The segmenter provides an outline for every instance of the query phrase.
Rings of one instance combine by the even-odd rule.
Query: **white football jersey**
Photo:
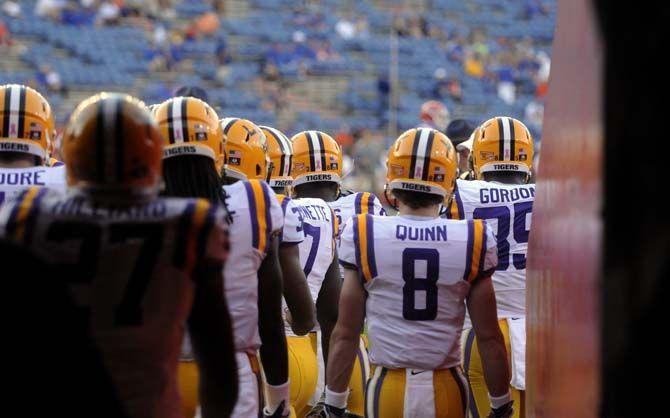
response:
[[[24,190],[31,187],[46,187],[60,193],[64,194],[66,189],[65,167],[61,165],[57,167],[38,166],[26,168],[0,168],[0,205],[13,200]]]
[[[360,214],[387,215],[379,200],[374,194],[367,192],[356,192],[348,195],[340,196],[337,200],[328,203],[335,213],[338,218],[339,224],[339,229],[338,234],[342,232],[344,226],[351,217]]]
[[[308,284],[313,301],[316,302],[327,271],[332,263],[335,252],[335,241],[338,229],[338,221],[332,209],[324,200],[316,198],[301,198],[292,200],[295,206],[292,210],[299,218],[305,238],[299,245],[300,259]],[[287,335],[294,335],[287,324],[286,331]]]
[[[509,185],[495,182],[457,180],[454,195],[448,216],[453,219],[486,219],[497,238],[498,254],[499,263],[493,276],[499,319],[525,315],[525,298],[526,258],[535,190],[535,184],[519,185]]]
[[[495,267],[497,260],[495,239],[484,221],[456,221],[438,218],[399,216],[390,217],[367,215],[357,215],[347,224],[341,238],[339,257],[344,267],[357,270],[367,292],[366,311],[371,363],[389,368],[411,368],[429,370],[453,367],[460,364],[460,338],[466,310],[465,302],[472,281],[487,274]]]
[[[192,306],[195,283],[188,277],[204,258],[225,260],[224,247],[213,245],[213,239],[225,240],[225,213],[205,200],[157,198],[149,202],[127,206],[97,203],[77,194],[61,195],[44,188],[29,188],[0,209],[0,237],[22,244],[54,265],[55,277],[67,277],[76,303],[81,306],[82,319],[89,321],[93,338],[125,410],[133,418],[181,418],[181,407],[176,374],[184,328]]]
[[[295,204],[291,198],[281,194],[277,194],[276,196],[281,206],[284,217],[284,223],[280,237],[280,244],[298,244],[303,241],[305,237],[302,226],[302,220],[299,218],[297,210],[293,210]]]
[[[224,269],[225,289],[228,305],[232,321],[236,350],[255,354],[260,345],[260,339],[258,331],[258,270],[268,250],[273,233],[281,231],[283,224],[282,210],[274,193],[265,182],[257,180],[241,181],[224,187],[227,207],[232,217],[232,222],[229,226],[230,240],[230,255]]]

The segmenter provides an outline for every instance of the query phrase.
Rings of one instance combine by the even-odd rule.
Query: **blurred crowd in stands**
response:
[[[323,0],[296,1],[268,0],[249,0],[246,21],[230,17],[226,9],[232,3],[221,0],[31,0],[1,2],[0,31],[0,48],[12,48],[16,41],[6,21],[39,18],[67,27],[115,28],[128,27],[140,29],[145,37],[137,61],[146,63],[144,77],[150,81],[145,88],[145,100],[155,102],[168,98],[183,83],[199,84],[212,94],[213,105],[223,107],[224,116],[235,111],[241,99],[230,100],[230,96],[246,96],[240,116],[250,109],[250,118],[266,124],[277,124],[289,134],[304,128],[319,128],[333,133],[355,163],[355,171],[350,159],[345,165],[364,181],[372,176],[388,140],[389,107],[395,86],[389,75],[388,38],[391,32],[397,35],[401,46],[398,57],[400,67],[398,126],[401,130],[418,123],[419,106],[424,101],[434,99],[445,103],[454,116],[464,117],[477,123],[499,112],[522,118],[538,139],[541,132],[543,108],[550,68],[551,29],[538,32],[533,23],[548,21],[555,13],[555,0],[458,0],[426,1],[427,9],[417,10],[398,1],[359,2]],[[349,77],[349,87],[341,93],[337,109],[292,109],[295,98],[289,88],[313,76],[327,77],[332,75]],[[37,65],[30,82],[39,89],[61,97],[78,86],[69,84],[54,65]],[[528,36],[488,30],[489,25],[455,20],[458,24],[450,24],[450,6],[465,16],[485,22],[495,21],[489,11],[500,12],[499,20],[509,20],[508,8],[513,10],[514,25],[522,29],[528,24]],[[273,13],[277,16],[278,35],[257,25]],[[194,48],[207,44],[206,54],[193,55]],[[230,42],[235,35],[249,42],[245,45]],[[122,88],[130,92],[136,85],[133,80]],[[426,46],[426,51],[414,51],[415,46]],[[410,62],[405,57],[413,54],[415,60]],[[254,39],[255,31],[264,35]]]

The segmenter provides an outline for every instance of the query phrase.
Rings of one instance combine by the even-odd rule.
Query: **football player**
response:
[[[340,315],[332,337],[327,370],[327,385],[323,416],[341,416],[346,406],[347,386],[363,322],[367,315],[370,359],[375,371],[366,391],[366,416],[390,418],[407,416],[448,418],[465,416],[467,404],[467,384],[460,367],[460,336],[467,307],[478,335],[483,342],[480,347],[492,401],[496,407],[496,416],[508,416],[511,406],[508,390],[509,374],[503,339],[497,324],[494,294],[490,276],[497,263],[494,237],[484,221],[455,221],[439,218],[439,207],[452,192],[457,166],[454,147],[445,135],[429,128],[416,128],[403,133],[390,148],[387,166],[387,188],[393,195],[400,216],[390,217],[358,215],[345,227],[340,246],[340,261],[346,269],[340,302]]]
[[[289,359],[289,375],[291,382],[291,406],[294,411],[302,411],[313,394],[315,385],[316,374],[304,376],[298,372],[306,366],[305,361],[310,361],[315,365],[309,370],[316,370],[315,357],[306,358],[299,356],[304,351],[311,352],[310,338],[303,336],[313,330],[316,324],[316,314],[315,307],[300,256],[300,245],[305,241],[304,218],[294,200],[285,194],[292,185],[293,180],[291,176],[292,148],[291,142],[280,130],[267,126],[260,126],[267,139],[270,164],[269,184],[276,193],[284,214],[284,227],[280,236],[279,256],[284,280],[284,290],[287,308],[285,312],[287,343]],[[297,311],[309,321],[298,322],[291,313]],[[300,300],[290,300],[291,293],[300,295]],[[287,288],[295,288],[290,292],[286,292]],[[314,228],[310,225],[307,229]]]
[[[65,191],[65,167],[50,168],[45,166],[48,162],[47,149],[52,140],[54,120],[50,105],[40,93],[30,87],[14,84],[0,86],[0,205],[6,201],[13,200],[21,191],[33,186],[41,187],[45,186],[61,192]]]
[[[458,164],[459,178],[466,180],[471,180],[471,175],[469,161],[470,161],[471,141],[472,135],[476,127],[473,123],[465,119],[453,119],[446,128],[446,134],[456,148],[458,159]]]
[[[29,248],[52,265],[57,277],[66,276],[80,310],[81,320],[89,325],[123,406],[129,417],[181,417],[176,366],[186,323],[189,329],[196,358],[203,370],[200,387],[203,417],[229,416],[237,396],[237,379],[230,319],[224,298],[221,272],[227,253],[227,228],[223,221],[225,214],[205,200],[158,198],[158,192],[161,175],[162,139],[155,122],[143,103],[127,95],[102,93],[83,101],[74,112],[64,134],[63,151],[67,168],[68,195],[50,195],[47,188],[29,188],[0,210],[0,236]]]
[[[340,285],[341,281],[337,264],[336,239],[339,233],[339,219],[327,202],[337,196],[338,186],[330,180],[340,179],[342,162],[340,149],[336,142],[325,133],[316,131],[304,131],[291,138],[293,150],[292,168],[294,201],[303,222],[306,240],[300,245],[300,258],[317,311],[317,325],[308,339],[294,339],[290,340],[292,351],[291,374],[302,378],[300,396],[296,408],[299,416],[305,416],[311,408],[322,396],[325,377],[325,360],[329,344],[329,338],[336,320]]]
[[[386,213],[379,200],[374,194],[367,192],[356,192],[341,189],[342,175],[342,161],[343,157],[341,148],[335,143],[322,139],[330,136],[325,134],[319,135],[311,134],[306,136],[309,140],[306,145],[311,146],[317,153],[325,147],[328,160],[325,163],[326,171],[330,173],[328,178],[321,180],[323,186],[322,197],[334,211],[338,220],[338,237],[347,222],[355,215],[364,214],[386,215]],[[355,416],[364,416],[364,392],[366,383],[369,378],[369,364],[365,337],[362,336],[356,364],[350,383],[349,414]],[[316,404],[320,399],[323,392],[325,375],[321,373],[318,378],[317,393],[312,400],[311,404]],[[340,267],[340,274],[343,275],[343,269]],[[324,365],[320,364],[322,371]]]
[[[148,109],[156,119],[164,142],[163,155],[163,179],[165,187],[164,196],[191,198],[205,198],[213,204],[225,206],[221,190],[222,184],[219,174],[222,165],[223,137],[217,113],[206,103],[198,99],[192,98],[177,97]],[[190,340],[185,338],[179,365],[179,385],[184,416],[188,418],[194,417],[199,403],[198,394],[198,384],[199,376],[198,369],[193,357]],[[174,105],[183,111],[181,116],[174,117]],[[167,117],[170,112],[173,117]]]
[[[474,133],[472,154],[473,170],[476,180],[472,181],[457,180],[456,187],[448,215],[453,219],[486,219],[497,237],[498,265],[492,277],[496,295],[499,323],[510,358],[512,375],[511,384],[512,397],[518,407],[514,417],[524,417],[525,361],[525,292],[526,256],[535,188],[529,181],[531,173],[534,149],[531,134],[521,121],[508,117],[495,117],[483,123]],[[474,417],[486,416],[490,408],[486,393],[481,359],[479,354],[480,340],[467,324],[463,337],[463,364],[471,386],[471,412]]]
[[[239,352],[249,358],[240,372],[241,392],[233,417],[257,417],[261,411],[264,415],[285,416],[290,415],[290,387],[288,379],[288,358],[282,311],[282,274],[278,258],[278,237],[283,225],[282,209],[275,195],[266,182],[268,166],[267,153],[267,140],[260,128],[249,120],[236,118],[225,118],[220,121],[225,140],[224,151],[223,190],[233,219],[230,226],[231,244],[231,255],[223,276],[237,278],[226,282],[226,292],[234,322],[236,345]],[[259,350],[266,382],[263,386],[259,364],[255,357]]]
[[[282,208],[284,219],[284,226],[279,237],[279,257],[282,270],[286,301],[291,317],[290,326],[293,333],[297,335],[304,335],[313,329],[316,323],[315,309],[304,272],[301,266],[299,249],[298,245],[305,239],[301,218],[291,198],[286,195],[287,191],[292,185],[291,169],[292,147],[290,140],[278,129],[267,126],[259,126],[267,140],[270,163],[269,184],[275,193]],[[286,288],[296,288],[290,292],[286,293]],[[295,301],[290,299],[299,296]]]
[[[450,113],[444,104],[435,100],[431,100],[422,104],[420,111],[420,116],[421,122],[420,127],[425,127],[435,129],[442,133],[444,133],[450,121]]]

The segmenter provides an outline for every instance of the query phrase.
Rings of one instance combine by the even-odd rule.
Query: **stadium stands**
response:
[[[211,1],[193,0],[176,2],[173,18],[153,18],[142,24],[130,19],[120,19],[118,25],[88,25],[92,18],[82,19],[83,25],[75,26],[35,15],[34,0],[22,2],[22,14],[18,17],[4,17],[12,36],[28,45],[21,55],[25,68],[8,72],[0,71],[0,82],[30,82],[44,65],[59,74],[63,84],[73,91],[107,89],[133,92],[151,103],[162,100],[180,84],[196,84],[205,87],[223,115],[240,115],[263,124],[277,124],[290,133],[303,128],[337,129],[345,123],[353,128],[385,130],[390,116],[386,100],[379,95],[377,77],[389,71],[392,29],[400,34],[398,41],[399,74],[398,129],[406,129],[416,124],[418,108],[423,101],[435,98],[438,69],[463,90],[462,101],[447,95],[440,96],[454,115],[479,121],[503,113],[523,119],[526,106],[536,99],[539,61],[538,53],[549,55],[555,16],[555,0],[479,0],[371,1],[342,2],[331,0],[309,2],[310,6],[297,7],[295,1],[275,0],[238,0],[232,3],[242,6],[243,14],[225,10],[220,16],[218,29],[211,35],[189,34],[189,26],[204,14],[216,11]],[[364,26],[346,40],[335,31],[338,21],[356,16]],[[510,70],[516,90],[512,100],[502,100],[499,85],[505,70]],[[56,103],[60,122],[71,112],[71,101],[51,97]],[[471,76],[466,67],[468,57],[482,62],[485,74]],[[157,46],[151,29],[161,25],[168,31],[166,44]],[[316,86],[303,95],[300,84],[311,82]],[[539,126],[528,123],[539,138]],[[346,79],[344,87],[330,81]],[[222,62],[222,50],[230,57]],[[321,101],[312,98],[319,95],[325,96]]]

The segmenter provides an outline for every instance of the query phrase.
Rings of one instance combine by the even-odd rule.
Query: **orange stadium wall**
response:
[[[528,256],[527,287],[527,416],[531,418],[582,418],[598,416],[600,393],[600,276],[602,221],[603,137],[601,104],[603,86],[601,72],[603,52],[591,3],[586,0],[559,0],[558,5],[557,26],[552,53],[551,77],[545,111],[543,136]]]

